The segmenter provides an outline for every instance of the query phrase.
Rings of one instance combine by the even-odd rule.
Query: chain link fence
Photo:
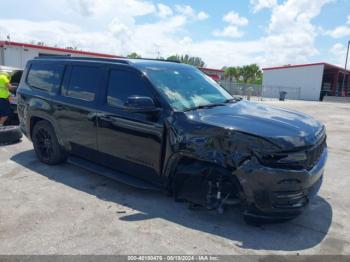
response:
[[[262,90],[262,97],[265,98],[279,98],[281,92],[286,92],[286,98],[292,100],[300,100],[301,98],[301,93],[300,95],[301,89],[300,87],[296,87],[278,86],[264,86]]]
[[[255,84],[248,84],[234,83],[236,82],[226,80],[220,83],[231,95],[240,96],[245,98],[254,100],[271,99],[279,99],[281,92],[286,92],[286,99],[299,100],[301,96],[300,95],[301,87],[273,86],[266,86]]]

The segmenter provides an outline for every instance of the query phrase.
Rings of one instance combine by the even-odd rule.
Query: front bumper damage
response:
[[[317,163],[312,169],[294,170],[278,168],[273,168],[264,166],[254,157],[244,162],[234,173],[238,178],[245,194],[245,200],[247,207],[245,215],[263,218],[283,218],[288,219],[293,218],[300,214],[307,205],[310,199],[316,195],[322,183],[324,168],[328,153],[325,147]]]

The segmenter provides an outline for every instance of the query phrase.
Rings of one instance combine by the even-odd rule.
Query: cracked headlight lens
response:
[[[307,160],[307,156],[306,152],[292,152],[288,153],[282,153],[268,154],[261,157],[261,160],[264,162],[276,163],[276,164],[280,163],[280,164],[299,163]]]

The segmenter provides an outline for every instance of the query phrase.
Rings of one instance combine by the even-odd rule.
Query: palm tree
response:
[[[251,65],[246,65],[241,68],[241,76],[243,83],[256,83],[257,81],[261,81],[262,77],[262,73],[258,65],[256,64],[249,64]]]
[[[231,82],[233,79],[234,78],[236,82],[238,82],[240,78],[241,74],[241,68],[239,67],[228,67],[224,69],[225,71],[225,77],[227,77]]]

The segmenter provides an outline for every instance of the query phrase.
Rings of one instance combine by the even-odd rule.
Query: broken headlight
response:
[[[295,168],[303,168],[305,163],[307,160],[307,155],[305,151],[301,151],[299,152],[284,152],[280,153],[266,154],[264,155],[259,158],[261,162],[265,165],[274,167]]]
[[[288,152],[282,152],[280,148],[271,142],[266,139],[245,134],[236,132],[232,137],[235,142],[238,150],[235,150],[234,159],[243,159],[252,155],[256,156],[260,163],[266,166],[281,168],[287,168],[300,169],[304,168],[308,158],[306,151]]]
[[[230,136],[230,141],[234,147],[229,146],[229,148],[232,148],[232,156],[235,161],[239,162],[243,159],[250,158],[251,156],[255,156],[259,159],[265,155],[270,155],[276,152],[278,152],[281,150],[277,146],[270,142],[265,139],[258,137],[242,133],[236,132]]]

